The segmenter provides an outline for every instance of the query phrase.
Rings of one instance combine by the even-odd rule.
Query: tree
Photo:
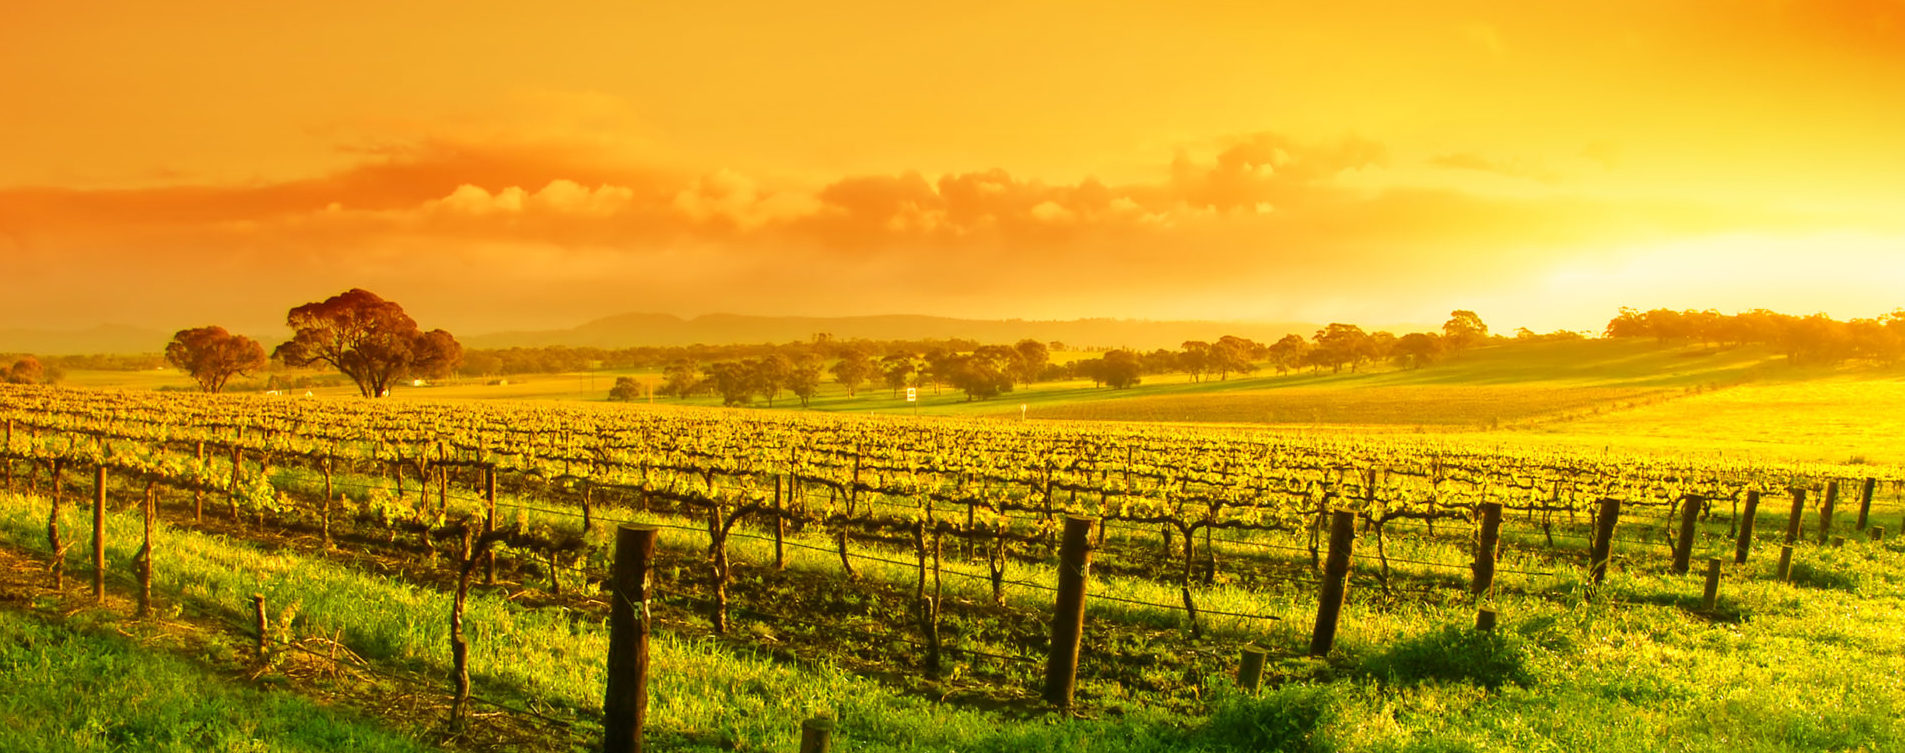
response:
[[[1313,337],[1316,347],[1312,354],[1315,362],[1330,366],[1339,374],[1343,365],[1348,364],[1355,372],[1356,366],[1372,355],[1372,340],[1358,325],[1339,323],[1330,323],[1325,330],[1318,331]]]
[[[1482,343],[1488,336],[1488,327],[1475,312],[1468,310],[1456,310],[1451,312],[1451,317],[1443,326],[1443,335],[1446,347],[1450,350],[1458,352]]]
[[[683,398],[690,397],[702,384],[699,367],[694,359],[683,357],[670,362],[663,370],[664,382],[660,390],[662,394]]]
[[[608,396],[611,400],[627,402],[640,399],[642,395],[642,385],[632,377],[624,377],[617,378]]]
[[[818,355],[806,354],[793,363],[788,375],[787,386],[798,398],[803,408],[809,407],[811,399],[818,393],[821,382],[822,360]]]
[[[218,325],[199,328],[179,330],[165,348],[164,354],[167,362],[190,375],[205,392],[219,394],[232,376],[249,375],[267,367],[269,362],[262,345],[248,337],[231,333]]]
[[[1250,339],[1226,335],[1210,346],[1206,352],[1206,369],[1218,372],[1220,381],[1227,380],[1228,375],[1233,372],[1243,374],[1253,372],[1256,366],[1251,362],[1264,347]]]
[[[1016,358],[1015,350],[999,345],[980,346],[971,354],[955,357],[949,364],[952,385],[966,392],[968,401],[975,399],[989,399],[1005,392],[1010,392],[1015,382],[1009,370]]]
[[[751,401],[756,385],[754,370],[750,365],[738,362],[721,362],[710,365],[708,372],[715,389],[722,397],[724,406],[744,405]]]
[[[755,393],[765,397],[768,407],[772,407],[775,398],[781,390],[789,386],[794,375],[795,366],[793,360],[783,353],[775,352],[749,363]]]
[[[1032,339],[1023,339],[1013,347],[1016,357],[1013,371],[1019,383],[1029,386],[1038,379],[1050,360],[1050,352],[1047,345]]]
[[[1097,378],[1113,389],[1122,390],[1139,384],[1143,368],[1142,357],[1126,348],[1107,352],[1101,359],[1102,363],[1097,367]]]
[[[1394,360],[1399,364],[1406,364],[1409,368],[1414,369],[1435,361],[1443,349],[1443,339],[1431,333],[1417,332],[1406,334],[1397,340],[1392,350]]]
[[[1288,334],[1267,348],[1267,356],[1280,375],[1304,365],[1304,357],[1312,351],[1311,342],[1296,334]]]
[[[47,383],[45,368],[35,356],[27,355],[14,362],[4,374],[5,382],[12,384],[22,384],[29,385]]]
[[[359,288],[328,299],[296,307],[288,313],[286,325],[294,331],[293,339],[277,346],[271,356],[294,368],[324,362],[351,379],[366,398],[387,395],[390,385],[410,377],[435,377],[448,374],[460,362],[462,347],[449,332],[439,329],[425,332],[395,303]]]
[[[1209,343],[1202,341],[1187,341],[1181,344],[1182,352],[1178,358],[1178,365],[1191,376],[1192,381],[1201,381],[1202,375],[1211,370],[1211,347]]]
[[[878,369],[868,354],[859,347],[850,347],[841,353],[840,358],[830,369],[835,378],[845,389],[849,397],[855,396],[860,385],[865,383]]]
[[[916,372],[917,368],[911,355],[902,353],[896,353],[884,357],[880,363],[885,384],[893,390],[893,397],[898,398],[900,389],[906,386],[907,382]]]

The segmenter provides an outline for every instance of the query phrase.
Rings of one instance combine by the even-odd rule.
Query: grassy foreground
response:
[[[324,707],[298,696],[254,689],[175,657],[148,652],[128,638],[74,620],[66,625],[50,624],[27,614],[0,609],[0,678],[4,678],[5,692],[0,692],[0,749],[16,753],[135,750],[140,751],[424,751],[430,748],[347,713]]]
[[[1622,569],[1599,589],[1565,577],[1539,593],[1500,599],[1505,625],[1492,635],[1469,630],[1473,604],[1458,596],[1385,600],[1366,584],[1352,588],[1351,629],[1328,663],[1301,658],[1299,646],[1272,646],[1276,686],[1256,696],[1236,692],[1225,677],[1186,677],[1209,701],[1203,714],[1133,710],[1096,719],[1023,718],[943,705],[822,664],[789,664],[713,641],[661,631],[655,641],[650,735],[659,750],[795,750],[799,721],[813,714],[833,715],[841,722],[836,751],[1470,751],[1509,750],[1688,751],[1893,750],[1905,742],[1897,714],[1905,709],[1905,556],[1893,546],[1855,542],[1842,549],[1802,547],[1793,584],[1773,582],[1765,558],[1729,571],[1718,611],[1699,611],[1697,579],[1664,575],[1653,566]],[[293,633],[335,635],[367,658],[442,676],[447,596],[428,588],[286,551],[264,551],[248,542],[161,527],[155,584],[163,608],[236,612],[254,590],[289,608]],[[528,608],[497,593],[481,593],[469,611],[478,694],[529,701],[587,724],[598,706],[605,638],[595,616]],[[0,544],[44,555],[44,502],[34,497],[0,496]],[[115,514],[110,520],[110,568],[128,573],[137,521]],[[17,638],[4,644],[9,661],[51,662],[86,650],[42,642],[20,651]],[[119,675],[155,676],[176,661],[135,652],[113,659]],[[166,719],[190,720],[234,701],[194,690],[193,702]],[[85,714],[18,713],[53,717],[61,729],[92,724]],[[198,750],[305,749],[254,748],[220,738]],[[118,704],[110,718],[125,724],[139,707]],[[72,572],[84,572],[84,554],[69,551]],[[1285,602],[1266,609],[1301,613],[1302,604]],[[88,525],[74,514],[68,531]]]

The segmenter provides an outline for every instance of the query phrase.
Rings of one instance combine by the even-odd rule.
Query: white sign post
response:
[[[913,414],[917,417],[918,397],[916,387],[906,387],[906,399],[908,403],[912,404],[913,408]]]

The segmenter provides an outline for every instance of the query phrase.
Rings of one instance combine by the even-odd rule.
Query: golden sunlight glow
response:
[[[1905,97],[1905,3],[1895,0],[1549,3],[976,4],[936,8],[878,3],[685,5],[596,2],[548,8],[438,0],[399,4],[132,3],[106,16],[76,4],[35,4],[0,27],[0,84],[0,123],[0,329],[136,322],[169,329],[218,322],[249,330],[274,326],[287,305],[356,286],[372,288],[456,329],[561,327],[619,312],[1183,318],[1431,323],[1461,306],[1505,327],[1598,329],[1619,306],[1779,310],[1865,317],[1898,308],[1905,275]]]

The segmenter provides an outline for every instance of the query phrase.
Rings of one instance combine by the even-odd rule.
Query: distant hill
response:
[[[162,352],[173,333],[122,325],[100,325],[88,328],[66,330],[44,329],[0,329],[0,353],[28,353],[44,355],[124,354]]]
[[[1186,340],[1213,340],[1229,334],[1267,343],[1293,332],[1309,337],[1321,325],[1296,322],[1157,321],[1100,318],[1059,321],[961,319],[920,315],[829,317],[773,317],[714,314],[687,319],[663,314],[625,314],[599,319],[572,329],[497,333],[460,338],[467,348],[539,347],[552,345],[610,348],[704,344],[773,343],[810,340],[816,333],[827,333],[837,340],[866,339],[875,340],[967,338],[986,343],[1009,343],[1028,338],[1044,342],[1059,341],[1070,347],[1176,348]]]

